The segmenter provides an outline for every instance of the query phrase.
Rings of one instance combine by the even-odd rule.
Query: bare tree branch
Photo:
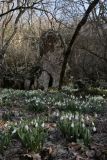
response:
[[[5,52],[10,43],[12,39],[16,33],[17,29],[17,25],[19,21],[20,18],[25,11],[26,10],[20,10],[20,11],[17,17],[16,18],[14,25],[14,30],[12,34],[4,45],[3,48],[3,54],[5,54]]]
[[[35,7],[35,5],[36,3],[31,4],[33,5],[27,6],[18,6],[7,11],[1,14],[0,13],[0,18],[12,12],[19,10],[24,10],[27,9],[25,10],[30,9],[34,9],[40,11],[48,12],[48,11],[41,8]]]
[[[97,57],[97,58],[101,59],[107,63],[107,58],[101,56],[97,54],[93,51],[87,48],[83,47],[81,48],[79,48],[79,49],[87,51],[86,54],[90,54]]]

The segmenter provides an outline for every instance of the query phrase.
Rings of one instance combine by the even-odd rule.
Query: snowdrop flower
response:
[[[22,123],[20,119],[19,124],[21,124]]]
[[[95,118],[99,117],[98,116],[96,112],[95,114]]]
[[[38,127],[38,123],[36,121],[35,126],[36,127]]]
[[[80,108],[79,106],[80,110],[82,109],[81,105]]]
[[[36,119],[35,118],[34,123],[37,123]]]
[[[75,116],[75,120],[78,120],[79,119],[79,115],[77,113]]]
[[[34,121],[31,121],[32,126],[34,123]]]
[[[70,117],[66,114],[65,118],[68,119]]]
[[[96,127],[94,125],[93,130],[95,133],[96,131]]]
[[[82,127],[85,128],[85,124],[83,122]]]
[[[95,126],[94,122],[92,122],[92,125]]]
[[[16,127],[12,132],[12,134],[15,134],[17,130]]]
[[[59,112],[56,112],[56,116],[58,117],[59,116]]]
[[[42,127],[44,128],[45,124],[44,121],[41,126]]]
[[[62,116],[61,115],[60,120],[64,120],[64,117]]]
[[[13,123],[17,126],[17,122]]]
[[[89,116],[86,116],[86,120],[89,121]]]
[[[74,128],[74,123],[72,121],[71,127]]]
[[[69,117],[69,120],[73,119],[72,118],[71,114]]]
[[[25,129],[28,131],[29,128],[28,125],[25,125]]]
[[[55,112],[54,111],[53,116],[57,116],[58,117],[59,116],[59,112]]]
[[[82,96],[80,96],[80,99],[82,99]]]
[[[7,127],[8,125],[6,122],[4,126]]]
[[[75,115],[72,115],[72,118],[75,118]]]
[[[81,122],[84,122],[84,120],[85,119],[81,118]]]

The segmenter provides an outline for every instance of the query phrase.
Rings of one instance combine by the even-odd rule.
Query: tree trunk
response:
[[[90,4],[84,15],[82,19],[77,26],[72,38],[70,41],[70,42],[64,55],[64,59],[61,72],[60,76],[59,87],[59,91],[61,89],[63,82],[63,80],[66,68],[66,65],[68,61],[68,58],[71,52],[72,47],[80,31],[82,27],[87,21],[88,17],[90,13],[97,4],[98,4],[99,0],[95,0],[91,3]]]

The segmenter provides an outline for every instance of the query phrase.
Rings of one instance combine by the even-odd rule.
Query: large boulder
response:
[[[61,70],[64,57],[64,52],[65,46],[64,48],[64,43],[60,34],[57,32],[53,30],[48,30],[48,31],[43,33],[40,39],[40,49],[41,63],[43,70],[47,71],[51,76],[53,78],[53,82],[52,87],[58,87],[59,85],[60,74]],[[46,87],[47,88],[47,77],[43,72],[42,79],[43,77],[43,81],[42,83],[46,84],[45,88]],[[48,76],[49,78],[49,75]]]
[[[50,78],[49,74],[45,71],[43,71],[40,76],[38,80],[39,84],[39,88],[41,88],[42,87],[46,92],[48,90]]]
[[[31,84],[31,80],[27,79],[25,79],[24,84],[24,89],[26,90],[30,90]]]

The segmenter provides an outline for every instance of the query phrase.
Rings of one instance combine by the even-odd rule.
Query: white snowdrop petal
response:
[[[74,123],[72,121],[71,127],[73,128],[74,127]]]
[[[25,125],[25,129],[28,131],[29,128],[28,125]]]
[[[12,132],[12,134],[15,134],[17,130],[18,129],[14,129]]]
[[[95,133],[96,131],[96,127],[94,125],[93,130]]]
[[[41,126],[42,127],[44,128],[45,124],[44,121]]]
[[[36,121],[35,126],[36,127],[38,127],[38,123]]]
[[[85,128],[85,124],[83,122],[82,127]]]

